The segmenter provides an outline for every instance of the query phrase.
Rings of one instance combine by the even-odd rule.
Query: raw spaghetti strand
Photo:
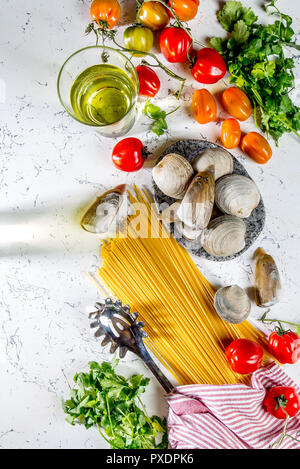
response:
[[[138,203],[138,214],[128,216],[126,229],[115,238],[102,245],[103,266],[98,270],[98,279],[104,287],[123,302],[131,305],[132,310],[138,311],[140,317],[145,323],[148,334],[147,345],[180,384],[206,383],[217,384],[248,382],[248,376],[234,374],[225,358],[224,349],[231,340],[242,337],[248,338],[259,342],[265,346],[264,336],[247,322],[236,325],[226,323],[216,313],[213,302],[215,290],[198,269],[185,249],[173,238],[151,210],[153,201],[147,192],[134,187],[134,194],[129,194],[132,205]],[[140,236],[140,231],[145,234]]]

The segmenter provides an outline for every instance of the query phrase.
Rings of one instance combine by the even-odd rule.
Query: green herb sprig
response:
[[[62,401],[63,409],[66,414],[66,419],[71,425],[83,424],[87,429],[96,425],[102,437],[115,449],[148,449],[167,448],[167,430],[166,421],[156,416],[149,417],[143,404],[139,397],[144,391],[149,382],[149,378],[143,377],[143,375],[134,375],[127,379],[117,374],[114,369],[118,362],[116,359],[113,364],[106,362],[99,364],[95,362],[88,363],[90,368],[88,373],[78,373],[73,377],[77,387],[71,390],[70,399]],[[157,443],[157,436],[162,435],[161,441]],[[136,402],[139,401],[139,407]]]
[[[245,8],[240,1],[227,1],[221,11],[218,12],[218,19],[224,29],[230,33],[230,37],[226,39],[215,37],[210,40],[211,46],[221,53],[225,60],[230,74],[229,82],[243,89],[253,103],[255,121],[267,135],[273,137],[277,145],[280,137],[286,132],[294,132],[300,139],[300,108],[293,104],[289,96],[290,91],[294,88],[294,76],[293,72],[294,62],[292,58],[284,58],[284,46],[293,47],[300,51],[300,46],[293,40],[294,32],[291,26],[293,18],[280,12],[275,4],[276,0],[273,0],[264,7],[270,15],[276,15],[280,18],[270,25],[264,25],[257,22],[258,18],[250,8]]]
[[[159,136],[163,135],[168,128],[167,122],[166,121],[166,117],[171,114],[175,112],[176,110],[180,108],[180,105],[171,111],[167,113],[158,106],[151,103],[148,98],[143,109],[143,114],[149,118],[153,120],[151,127],[152,132]]]

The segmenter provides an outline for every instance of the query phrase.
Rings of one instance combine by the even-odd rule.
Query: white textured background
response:
[[[99,264],[98,242],[80,229],[78,223],[82,211],[99,192],[122,182],[142,184],[150,184],[152,171],[146,168],[135,174],[121,173],[114,169],[110,157],[115,141],[103,138],[70,118],[61,107],[56,94],[56,78],[61,65],[72,52],[84,46],[93,44],[94,37],[84,37],[84,30],[89,20],[89,0],[39,1],[2,0],[0,24],[0,225],[0,384],[1,392],[0,448],[100,448],[106,446],[96,431],[70,426],[65,422],[60,403],[61,395],[68,396],[68,385],[75,372],[86,368],[88,361],[105,359],[108,355],[100,350],[100,345],[91,335],[86,311],[99,294],[84,273]],[[240,153],[239,149],[232,151],[245,166],[260,188],[267,210],[267,219],[264,231],[253,247],[239,259],[221,264],[202,260],[197,261],[202,272],[216,285],[236,283],[248,289],[253,283],[253,267],[252,256],[255,248],[261,245],[275,257],[281,270],[285,297],[273,310],[273,316],[300,322],[299,305],[299,273],[300,223],[299,218],[300,186],[299,143],[293,135],[281,138],[279,149],[273,146],[273,157],[266,166],[258,166]],[[206,138],[216,142],[220,131],[220,125],[199,126],[191,116],[191,97],[193,90],[202,86],[189,78],[182,97],[182,108],[169,118],[169,132],[158,140],[150,134],[146,117],[138,123],[130,134],[140,138],[157,155],[169,144],[180,138]],[[216,19],[218,0],[201,0],[198,16],[190,24],[196,38],[203,41],[209,36],[224,34]],[[145,400],[151,412],[167,413],[161,389],[153,379]],[[279,1],[277,5],[294,18],[294,30],[299,33],[300,3],[296,0]],[[159,95],[160,103],[164,108],[176,106],[176,99],[168,97],[168,88],[176,89],[176,83],[166,80],[161,71],[162,86]],[[132,354],[121,367],[123,373],[148,372]],[[134,0],[124,1],[120,31],[134,18]],[[300,364],[284,367],[300,383]],[[262,2],[243,1],[254,8],[260,18],[267,19],[259,6]],[[226,81],[208,87],[212,91],[225,89]],[[242,123],[242,130],[254,130],[254,122]],[[261,313],[253,306],[252,319]]]

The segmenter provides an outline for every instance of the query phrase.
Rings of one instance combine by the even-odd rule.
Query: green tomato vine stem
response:
[[[154,1],[163,5],[163,6],[171,12],[174,18],[175,22],[175,27],[179,27],[183,29],[188,35],[191,39],[192,43],[187,53],[187,56],[190,62],[192,62],[192,60],[189,53],[194,43],[200,45],[201,47],[205,47],[207,46],[199,41],[195,40],[190,32],[189,28],[187,28],[175,13],[174,9],[173,9],[172,5],[168,5],[162,0],[156,0]],[[143,4],[151,2],[153,0],[145,0]]]
[[[164,65],[154,54],[149,52],[145,52],[146,55],[149,56],[157,62],[156,66],[161,68],[166,74],[180,82],[180,83],[179,95],[177,91],[176,95],[179,100],[180,95],[186,79],[176,74]],[[118,47],[120,52],[122,51],[125,52],[131,53],[132,55],[141,53],[142,52],[134,49],[129,49],[125,48],[116,42],[115,38],[113,36],[112,40],[117,47]],[[154,65],[152,65],[147,63],[147,65],[152,66]]]
[[[270,309],[269,309],[258,319],[263,323],[278,323],[280,328],[282,323],[294,326],[295,327],[300,327],[300,324],[295,323],[288,321],[283,320],[279,320],[275,318],[266,318],[266,316],[270,311]]]
[[[106,39],[110,39],[116,45],[118,49],[115,49],[119,52],[125,52],[130,53],[134,56],[136,54],[141,54],[140,50],[133,49],[129,49],[121,45],[116,41],[115,36],[115,31],[99,28],[95,29],[93,22],[88,27],[86,31],[88,33],[92,31],[96,34],[96,45],[98,45],[99,36],[101,36],[103,45]],[[156,55],[150,52],[146,52],[142,51],[143,55],[147,55],[157,62],[155,65],[148,64],[145,60],[141,61],[150,66],[156,66],[161,68],[166,74],[180,82],[180,86],[179,90],[175,94],[176,98],[179,99],[182,90],[186,79],[178,75],[171,70],[162,63],[156,56]]]
[[[279,403],[279,405],[285,414],[286,416],[284,426],[281,434],[279,439],[269,446],[269,449],[273,449],[277,448],[282,444],[283,440],[287,437],[297,442],[300,442],[300,441],[297,437],[299,434],[299,432],[296,433],[296,437],[293,436],[287,433],[287,426],[289,422],[290,418],[289,414],[286,411],[281,403]]]

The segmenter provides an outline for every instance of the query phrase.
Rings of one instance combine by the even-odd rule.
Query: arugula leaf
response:
[[[118,362],[116,359],[112,364],[107,362],[100,363],[94,362],[89,363],[89,373],[75,373],[74,381],[78,387],[71,390],[70,398],[62,401],[62,407],[66,415],[66,421],[72,425],[79,424],[85,425],[87,429],[93,426],[97,426],[101,435],[109,442],[112,448],[119,449],[141,449],[164,448],[168,446],[166,421],[154,416],[150,418],[145,412],[143,404],[138,396],[143,393],[150,380],[142,375],[133,375],[128,379],[116,374],[114,369]],[[156,116],[159,108],[155,106],[151,110]],[[156,442],[158,435],[162,435],[160,442]],[[136,397],[141,405],[142,409],[135,402]]]
[[[267,25],[256,23],[257,18],[251,8],[245,9],[239,1],[227,1],[218,15],[219,20],[225,30],[231,32],[230,37],[226,39],[215,37],[210,40],[210,45],[218,51],[225,59],[230,76],[229,82],[243,89],[253,103],[255,121],[267,135],[273,137],[277,145],[280,137],[286,132],[294,132],[300,139],[300,108],[293,104],[288,95],[294,87],[293,60],[284,56],[284,46],[294,47],[300,50],[300,46],[293,41],[294,34],[291,17],[280,12],[275,4],[275,0],[273,0],[265,7],[270,15],[276,14],[279,18],[272,24]]]
[[[163,135],[164,133],[168,128],[167,122],[166,121],[166,117],[176,111],[180,106],[181,105],[178,106],[173,110],[167,113],[158,106],[151,103],[149,98],[148,100],[147,98],[143,111],[143,115],[144,114],[148,117],[154,121],[152,124],[151,128],[152,132],[159,136]]]

